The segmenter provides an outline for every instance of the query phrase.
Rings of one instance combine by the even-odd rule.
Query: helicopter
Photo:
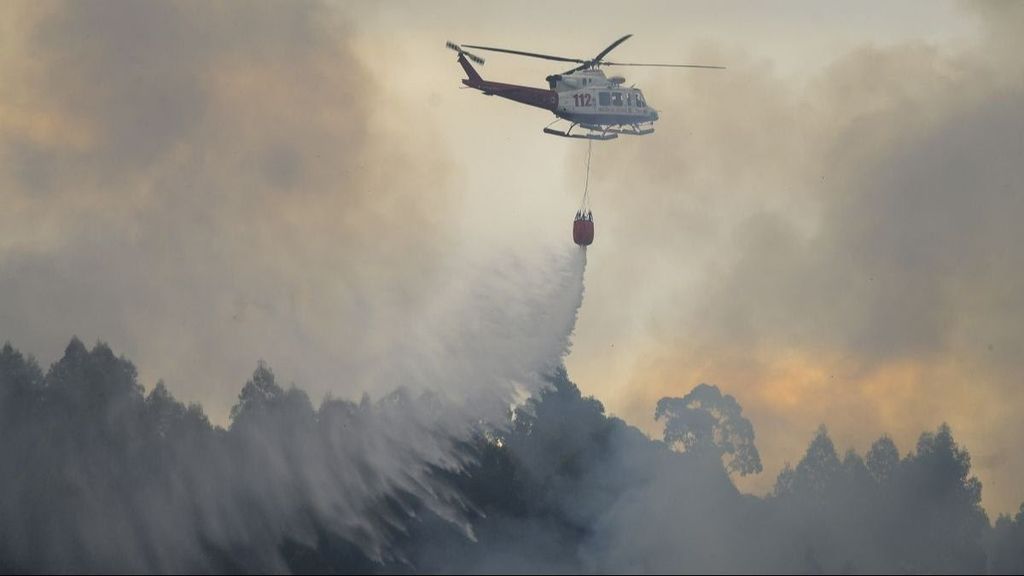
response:
[[[458,53],[458,60],[468,77],[462,81],[465,86],[478,90],[489,96],[497,96],[550,111],[558,118],[542,130],[547,134],[564,137],[597,140],[610,140],[622,135],[643,136],[654,132],[653,123],[659,119],[658,112],[650,106],[640,89],[634,87],[624,88],[625,78],[621,76],[606,76],[601,66],[630,66],[721,69],[725,67],[687,64],[654,64],[611,62],[603,59],[613,50],[633,35],[629,33],[615,41],[590,60],[476,45],[459,45],[449,41],[445,45]],[[469,61],[483,65],[485,60],[464,48],[497,52],[563,62],[572,62],[580,65],[564,72],[547,76],[548,89],[502,83],[484,80]],[[571,125],[564,131],[551,127],[563,120]],[[572,133],[577,126],[583,129],[583,133]]]

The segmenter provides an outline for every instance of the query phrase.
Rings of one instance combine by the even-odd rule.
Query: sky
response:
[[[201,402],[214,421],[223,423],[244,379],[260,359],[316,397],[382,395],[392,389],[411,326],[437,342],[436,362],[444,362],[452,333],[478,321],[451,301],[507,274],[522,275],[512,285],[544,286],[549,254],[565,249],[584,182],[586,143],[544,136],[551,114],[460,89],[463,74],[445,40],[588,58],[624,33],[635,35],[613,53],[622,60],[723,65],[726,71],[630,69],[627,74],[662,116],[652,136],[595,143],[590,183],[597,238],[587,254],[584,296],[566,365],[573,380],[616,415],[658,437],[655,403],[706,381],[737,397],[754,426],[766,471],[737,481],[742,489],[764,494],[786,461],[796,462],[820,423],[827,425],[838,446],[864,450],[883,433],[908,452],[919,434],[945,421],[971,453],[989,514],[1014,510],[1024,498],[1023,418],[1024,259],[1016,248],[1024,242],[1024,67],[1019,60],[1024,11],[1019,3],[857,2],[474,3],[470,2],[276,3],[126,2],[5,2],[0,15],[0,336],[46,364],[56,359],[71,336],[104,341],[134,361],[147,388],[160,379],[182,400]],[[539,86],[557,67],[548,62],[487,53],[483,78]]]

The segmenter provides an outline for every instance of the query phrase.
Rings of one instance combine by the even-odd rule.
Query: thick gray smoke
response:
[[[699,60],[729,63],[720,75],[654,75],[643,85],[650,94],[668,94],[655,141],[621,140],[595,151],[594,180],[631,193],[604,196],[604,229],[615,227],[616,242],[602,245],[602,261],[591,269],[587,307],[581,318],[581,336],[569,369],[595,390],[629,389],[614,406],[630,422],[649,422],[650,407],[663,395],[679,395],[696,381],[711,380],[741,399],[760,429],[769,482],[784,459],[798,455],[806,431],[825,421],[838,439],[865,448],[883,430],[905,445],[946,419],[974,449],[976,470],[988,486],[986,508],[1010,512],[1024,496],[1019,478],[1024,472],[1018,439],[1024,435],[1020,417],[1024,296],[1024,208],[1024,139],[1024,61],[1020,59],[1024,4],[1017,2],[968,2],[957,16],[977,29],[970,41],[939,43],[917,40],[861,45],[794,79],[766,59],[746,52],[748,40],[706,46]],[[612,355],[592,349],[628,330],[635,345],[620,337]],[[618,380],[599,385],[604,373],[623,365],[631,367]],[[602,310],[602,321],[587,325],[594,310]],[[763,492],[772,487],[766,482],[747,487]],[[606,310],[629,310],[617,317]]]
[[[443,154],[424,138],[394,126],[409,123],[402,110],[381,105],[384,91],[350,47],[350,25],[338,9],[315,2],[169,3],[11,3],[0,75],[0,269],[0,325],[5,335],[41,357],[56,357],[71,333],[89,342],[100,338],[136,360],[145,379],[167,378],[169,390],[202,401],[215,422],[225,422],[237,382],[261,356],[319,398],[329,391],[353,396],[371,388],[373,370],[430,302],[455,247],[449,231],[458,212]],[[347,374],[338,388],[325,388],[333,370]]]

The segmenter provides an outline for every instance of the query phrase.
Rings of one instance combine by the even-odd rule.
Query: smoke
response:
[[[616,142],[614,153],[595,150],[595,180],[632,194],[606,197],[605,225],[618,239],[591,273],[587,309],[631,311],[593,324],[585,311],[581,319],[581,340],[569,364],[575,375],[601,392],[622,416],[656,431],[649,407],[663,395],[678,395],[695,381],[713,381],[745,400],[748,415],[761,430],[762,454],[776,466],[797,454],[805,433],[824,420],[838,438],[864,448],[876,431],[886,431],[905,444],[944,417],[977,449],[978,474],[993,488],[986,496],[990,510],[1011,511],[1020,498],[1021,462],[1011,456],[1021,431],[1012,406],[1019,405],[1021,290],[1020,220],[1024,215],[1021,169],[1024,88],[1019,57],[1020,6],[999,2],[965,4],[963,18],[980,23],[978,41],[940,44],[915,41],[855,47],[799,82],[737,48],[707,43],[694,49],[696,60],[729,63],[722,73],[680,76],[657,75],[644,89],[663,115],[653,140]],[[609,354],[604,343],[631,330],[633,345],[621,341]],[[601,383],[604,373],[626,365],[620,381]],[[630,390],[619,399],[604,392],[609,389]],[[629,254],[645,255],[638,266]]]
[[[348,374],[334,393],[358,394],[367,388],[375,362],[426,308],[453,246],[450,219],[457,207],[444,156],[422,136],[394,129],[410,120],[388,103],[383,90],[349,46],[352,27],[341,11],[319,3],[251,2],[242,6],[187,2],[159,6],[102,1],[93,3],[16,3],[9,5],[0,94],[0,274],[0,322],[6,335],[40,356],[55,357],[69,334],[105,340],[140,363],[145,379],[167,378],[169,388],[187,397],[201,398],[215,420],[224,423],[236,382],[261,355],[297,381],[320,387],[335,369]],[[319,397],[329,390],[310,388]]]
[[[585,251],[574,247],[542,258],[547,264],[481,266],[477,280],[449,286],[430,308],[428,325],[410,326],[409,338],[394,350],[393,362],[385,358],[375,376],[394,391],[373,402],[366,396],[360,404],[328,397],[316,410],[304,391],[279,385],[273,372],[262,363],[239,395],[229,432],[211,428],[199,405],[186,407],[176,402],[161,382],[145,396],[131,364],[100,343],[90,352],[75,338],[44,378],[30,359],[26,364],[12,348],[5,348],[0,400],[5,439],[2,452],[7,462],[17,462],[19,473],[2,475],[3,565],[18,569],[67,571],[114,570],[165,572],[225,570],[289,571],[286,544],[315,549],[324,535],[351,548],[351,561],[403,565],[409,562],[396,542],[420,514],[429,514],[457,528],[462,537],[472,538],[472,505],[445,480],[446,474],[457,474],[475,458],[460,447],[479,436],[499,434],[509,425],[508,406],[543,389],[568,350],[582,291]]]
[[[1001,519],[993,529],[980,505],[982,484],[971,474],[971,459],[946,426],[924,435],[906,456],[885,436],[863,457],[852,451],[840,458],[826,430],[820,429],[796,467],[785,466],[768,498],[743,495],[729,475],[760,472],[753,427],[736,398],[704,383],[682,398],[662,398],[655,412],[666,420],[665,443],[654,440],[606,413],[598,400],[583,397],[561,366],[582,298],[586,251],[575,247],[528,262],[479,267],[476,282],[450,285],[435,306],[431,331],[411,330],[397,361],[378,373],[401,387],[375,401],[326,399],[316,410],[303,390],[282,387],[262,362],[239,394],[229,430],[212,427],[199,406],[175,402],[161,382],[145,395],[132,365],[100,343],[89,352],[76,338],[45,374],[8,345],[0,351],[0,455],[10,464],[0,476],[0,567],[7,571],[505,572],[926,571],[984,572],[989,565],[1013,572],[1021,567],[1014,551],[1023,517]]]
[[[318,3],[100,3],[7,3],[0,12],[0,336],[49,360],[70,334],[112,342],[88,350],[76,339],[45,374],[10,348],[0,353],[0,571],[753,571],[983,571],[987,536],[1002,538],[987,560],[1014,573],[1022,516],[987,527],[972,469],[1002,483],[1002,510],[1015,503],[1019,355],[1020,245],[1020,8],[1009,4],[969,5],[986,23],[984,44],[952,53],[923,44],[864,47],[837,61],[801,91],[760,62],[726,48],[704,47],[706,60],[730,64],[728,74],[644,86],[664,112],[655,141],[616,141],[614,156],[595,152],[595,179],[626,194],[603,195],[602,228],[615,238],[592,263],[588,300],[605,318],[581,357],[597,382],[626,337],[649,344],[624,384],[630,417],[650,418],[661,395],[674,430],[707,437],[714,424],[695,397],[724,402],[735,436],[679,454],[608,415],[560,372],[581,302],[586,252],[519,236],[513,248],[482,232],[494,223],[474,222],[471,247],[458,238],[462,204],[428,115],[405,114],[348,45],[353,25],[336,8]],[[976,451],[975,468],[946,427],[927,434],[904,459],[892,441],[840,458],[827,434],[819,434],[795,467],[761,477],[774,490],[765,498],[743,495],[714,454],[734,448],[776,470],[820,420],[857,445],[889,430],[903,449],[947,414]],[[288,387],[261,363],[227,416],[239,383],[260,357],[300,387]],[[681,393],[702,380],[721,383],[732,395],[707,387]],[[206,406],[179,404],[169,392]]]
[[[545,378],[557,369],[568,352],[577,312],[583,301],[583,276],[586,265],[586,250],[571,245],[560,249],[517,252],[481,257],[465,254],[445,269],[447,280],[406,335],[379,360],[375,376],[378,383],[392,383],[418,390],[428,389],[444,396],[446,400],[467,410],[469,418],[493,421],[505,418],[510,399],[527,396],[544,387]]]
[[[1022,517],[1001,519],[993,531],[981,506],[981,484],[971,474],[971,455],[955,440],[948,425],[920,435],[916,445],[903,456],[889,437],[880,437],[863,457],[851,449],[841,456],[824,427],[818,430],[798,462],[777,476],[773,492],[764,498],[745,495],[736,490],[722,460],[726,450],[689,449],[680,454],[665,443],[652,440],[616,418],[606,416],[600,401],[583,397],[562,370],[553,377],[554,389],[543,391],[516,413],[514,426],[498,440],[477,448],[483,456],[459,479],[460,490],[481,512],[474,522],[475,540],[470,542],[428,520],[403,543],[415,567],[426,572],[704,573],[731,572],[777,573],[984,572],[991,566],[1021,566],[1012,550]],[[689,403],[691,421],[700,414],[723,432],[735,428],[736,413],[721,410],[717,402]],[[707,400],[727,397],[716,387],[704,384],[690,394]],[[684,404],[683,398],[664,398],[664,404]],[[1000,537],[1000,549],[991,546],[993,535]]]
[[[4,447],[10,462],[31,462],[23,478],[7,478],[5,560],[26,569],[188,571],[220,568],[218,553],[236,563],[241,548],[254,555],[242,565],[282,570],[280,541],[315,542],[319,529],[345,540],[360,554],[377,561],[392,559],[390,542],[408,520],[409,498],[467,532],[464,505],[431,475],[464,466],[457,444],[506,425],[509,406],[540,390],[566,353],[581,298],[585,251],[526,242],[515,249],[480,237],[482,246],[462,246],[452,237],[461,216],[442,153],[424,135],[395,128],[431,120],[404,117],[348,46],[352,28],[342,11],[320,3],[253,2],[240,6],[186,2],[156,6],[101,1],[87,5],[61,2],[12,4],[5,8],[4,86],[0,89],[0,321],[3,336],[49,358],[68,334],[105,341],[140,364],[142,376],[103,345],[88,352],[74,340],[28,404],[46,412],[46,426],[34,427],[10,416],[10,430],[29,430]],[[170,393],[201,401],[215,423],[225,424],[238,379],[261,358],[324,402],[320,408],[260,369],[237,404],[257,407],[238,411],[227,434],[210,427],[204,412],[175,403]],[[37,451],[27,438],[47,428],[63,444]],[[71,399],[52,411],[36,406],[66,395]],[[144,397],[138,384],[150,385],[159,377],[168,379]],[[337,398],[356,398],[367,395],[359,406]]]

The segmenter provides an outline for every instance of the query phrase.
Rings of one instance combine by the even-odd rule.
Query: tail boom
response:
[[[487,81],[483,79],[464,55],[460,52],[458,60],[468,77],[462,81],[464,85],[479,90],[487,95],[493,95],[554,112],[558,105],[558,93],[552,90],[518,85]]]

